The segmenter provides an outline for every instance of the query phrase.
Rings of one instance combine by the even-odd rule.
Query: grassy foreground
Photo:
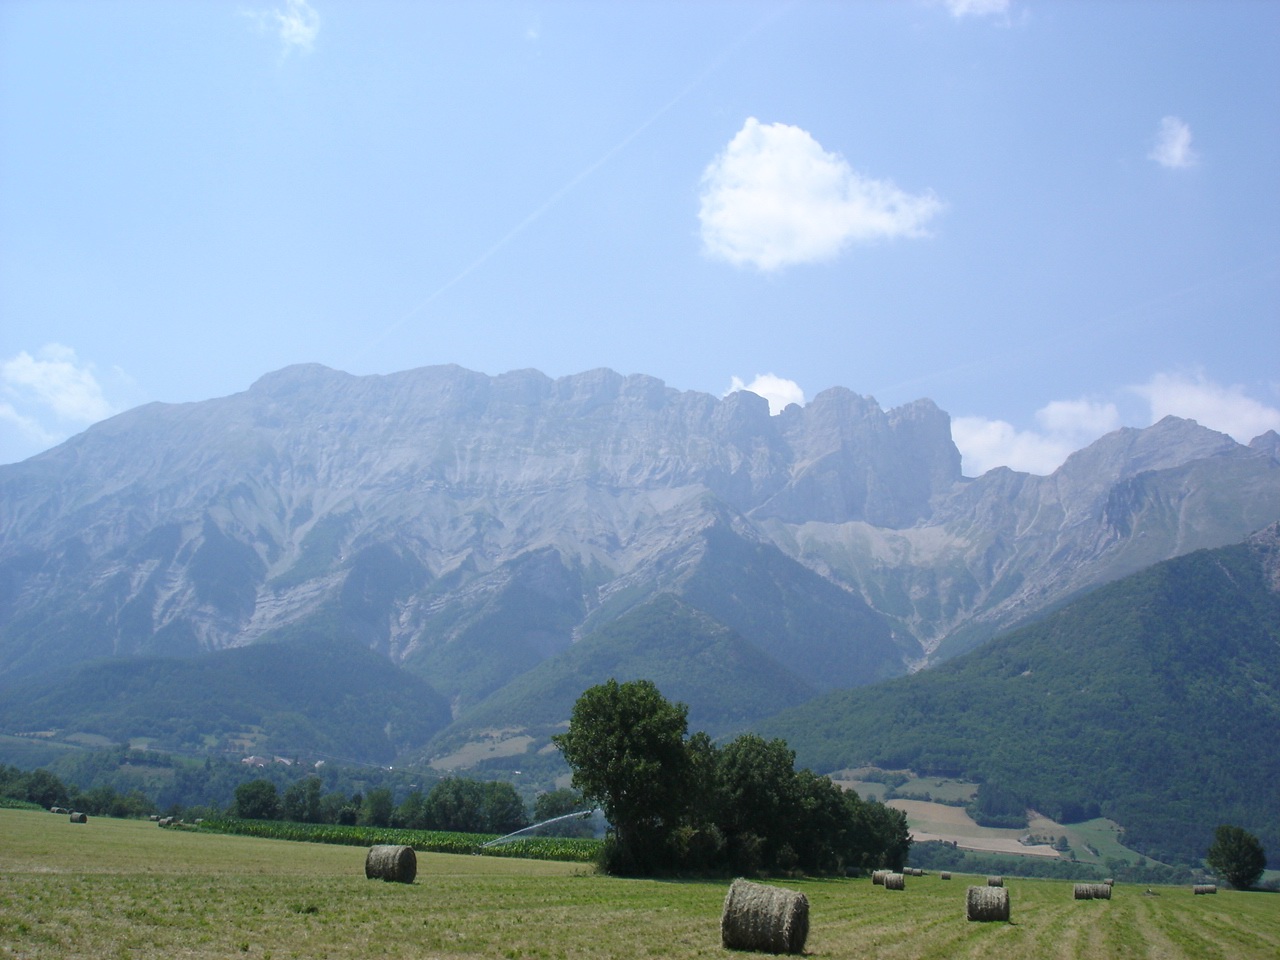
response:
[[[154,823],[96,818],[83,826],[44,812],[0,810],[0,958],[364,958],[555,958],[726,957],[719,943],[719,919],[727,883],[622,880],[594,875],[583,865],[421,853],[416,883],[402,886],[363,878],[363,849],[158,829]],[[1270,958],[1280,955],[1280,896],[1232,892],[1194,898],[1189,887],[1116,888],[1113,901],[1074,901],[1070,882],[1010,879],[1013,923],[972,924],[964,919],[964,891],[973,878],[908,878],[905,892],[888,891],[865,880],[780,881],[807,894],[812,908],[808,956],[830,958],[1102,958]]]

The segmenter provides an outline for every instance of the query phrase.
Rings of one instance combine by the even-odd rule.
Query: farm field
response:
[[[623,958],[733,956],[719,946],[719,916],[728,883],[621,880],[597,875],[582,865],[420,853],[417,881],[409,886],[364,879],[364,849],[158,829],[154,823],[95,818],[83,826],[44,812],[0,810],[0,958],[277,958]],[[935,875],[908,879],[905,892],[887,891],[866,879],[774,881],[807,894],[812,908],[806,955],[825,958],[1027,958],[1274,959],[1280,951],[1280,898],[1272,894],[1223,891],[1215,896],[1193,896],[1190,887],[1116,888],[1112,901],[1075,901],[1067,882],[1009,879],[1013,922],[982,924],[964,920],[965,889],[975,878],[960,876],[945,882]]]

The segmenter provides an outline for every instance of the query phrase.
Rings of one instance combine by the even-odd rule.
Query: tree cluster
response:
[[[687,706],[668,702],[651,681],[610,682],[586,690],[574,706],[568,732],[553,738],[573,771],[573,784],[589,802],[598,803],[612,827],[602,866],[612,873],[727,872],[742,874],[785,872],[833,873],[853,868],[902,868],[911,842],[903,813],[840,789],[827,778],[794,767],[795,754],[784,742],[746,734],[721,747],[702,732],[687,737]]]
[[[137,790],[122,793],[107,785],[100,785],[86,791],[67,786],[59,777],[43,768],[25,772],[17,768],[0,764],[0,796],[32,803],[47,809],[54,806],[62,806],[96,816],[137,817],[148,815],[153,807],[149,799]]]
[[[479,781],[460,778],[450,778],[437,782],[426,795],[415,789],[397,807],[390,788],[380,787],[348,796],[338,790],[324,795],[319,777],[308,777],[289,786],[281,796],[274,782],[264,778],[249,781],[236,787],[233,813],[247,819],[281,819],[299,822],[348,824],[479,833],[509,833],[528,825],[524,805],[513,786],[506,781]]]

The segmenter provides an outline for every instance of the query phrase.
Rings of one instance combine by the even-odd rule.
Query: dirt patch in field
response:
[[[1028,834],[1028,830],[985,828],[973,821],[964,808],[923,801],[892,799],[887,804],[906,813],[912,836],[916,842],[939,841],[955,844],[958,848],[977,851],[1057,858],[1060,854],[1049,844],[1026,845],[1019,839]]]
[[[528,735],[508,736],[506,731],[500,731],[481,741],[473,741],[451,755],[434,759],[430,762],[430,766],[436,770],[449,771],[472,767],[483,760],[496,758],[517,756],[526,753],[534,738]]]
[[[958,848],[980,852],[989,852],[1041,857],[1059,857],[1058,852],[1048,845],[1025,845],[1015,839],[952,836],[922,832],[912,829],[911,836],[915,842],[940,841],[955,844]]]

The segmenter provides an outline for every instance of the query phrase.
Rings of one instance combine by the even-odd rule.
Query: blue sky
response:
[[[76,2],[0,2],[0,463],[24,459],[112,414],[146,401],[185,402],[240,392],[269,370],[312,361],[361,375],[450,362],[491,374],[531,367],[557,377],[603,366],[718,395],[743,385],[784,404],[842,385],[890,407],[928,396],[951,414],[969,475],[1002,463],[1045,474],[1072,451],[1118,425],[1144,426],[1172,412],[1247,440],[1280,424],[1280,4],[1267,2],[1060,2],[959,0],[841,3],[427,3],[319,0]]]

